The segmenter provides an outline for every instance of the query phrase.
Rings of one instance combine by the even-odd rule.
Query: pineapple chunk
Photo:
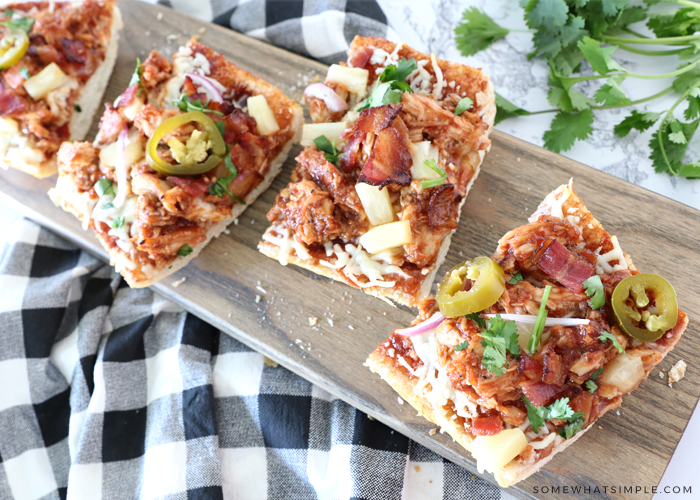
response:
[[[366,251],[371,254],[378,254],[384,251],[411,243],[412,239],[410,221],[397,221],[374,227],[360,237],[359,242]]]
[[[369,75],[369,71],[361,68],[351,68],[334,64],[330,66],[327,75],[326,80],[342,84],[350,92],[361,96],[366,93]]]
[[[257,95],[248,98],[247,102],[248,114],[256,120],[258,132],[262,135],[270,135],[280,130],[280,128],[272,111],[264,95]]]
[[[643,365],[643,361],[638,357],[632,356],[626,353],[622,353],[617,355],[615,359],[606,366],[605,370],[600,379],[603,384],[607,384],[615,386],[621,393],[626,394],[635,388],[645,375]]]
[[[125,157],[126,165],[129,166],[134,164],[141,160],[145,155],[145,150],[143,142],[137,129],[133,129],[128,133],[127,140],[127,144],[125,148]],[[100,162],[101,165],[109,168],[114,168],[116,164],[117,141],[101,149],[99,156]]]
[[[133,98],[133,102],[126,107],[122,109],[123,114],[129,121],[133,121],[136,115],[140,112],[144,105],[144,103],[139,97]]]
[[[528,446],[528,442],[523,431],[517,428],[503,430],[496,434],[488,436],[487,435],[477,436],[474,440],[471,447],[471,453],[477,461],[477,468],[481,474],[484,470],[494,473],[507,464],[521,453]]]
[[[62,86],[70,81],[70,77],[65,74],[56,63],[51,63],[41,71],[24,82],[23,85],[25,89],[34,100],[38,100],[43,98],[52,91]]]
[[[303,124],[302,137],[300,143],[301,146],[306,147],[311,146],[317,137],[324,136],[332,143],[339,140],[341,134],[349,125],[345,122],[333,122],[331,123]]]
[[[19,132],[19,125],[17,121],[11,118],[6,117],[2,117],[0,120],[0,133],[15,133]]]
[[[430,141],[423,141],[415,144],[414,150],[412,153],[413,164],[411,168],[411,174],[413,179],[438,179],[440,174],[426,165],[425,160],[432,160],[439,164],[439,152],[437,147],[432,145]]]
[[[377,226],[388,223],[394,220],[394,214],[387,186],[380,190],[378,187],[363,183],[356,183],[355,189],[366,212],[370,222],[373,226]]]

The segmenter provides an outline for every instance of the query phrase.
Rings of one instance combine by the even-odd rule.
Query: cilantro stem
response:
[[[562,82],[571,82],[571,85],[579,82],[600,79],[609,78],[613,76],[623,76],[627,78],[633,78],[651,80],[670,78],[684,74],[700,64],[700,58],[695,61],[673,72],[659,75],[645,75],[628,72],[618,73],[608,73],[604,75],[595,75],[583,77],[569,78],[561,78]]]
[[[621,49],[630,52],[643,55],[658,56],[665,56],[676,55],[687,49],[683,48],[674,50],[660,51],[652,51],[634,48],[624,44],[615,44]]]
[[[614,109],[644,103],[653,100],[666,94],[673,91],[673,87],[669,85],[669,87],[655,94],[639,100],[632,101],[626,104],[623,104],[611,106],[591,106],[590,108],[595,110]]]
[[[700,39],[700,35],[690,35],[674,37],[650,38],[637,38],[635,39],[627,37],[618,37],[605,35],[601,35],[600,40],[611,43],[656,45],[686,45],[690,42]]]
[[[689,87],[686,91],[673,105],[666,113],[659,126],[658,135],[658,142],[663,157],[673,176],[677,176],[678,174],[673,168],[668,158],[663,142],[663,133],[666,121],[672,116],[675,109],[690,93],[696,87],[700,86],[700,80],[693,85]]]
[[[700,9],[700,4],[699,4],[695,2],[683,0],[675,0],[672,2],[680,5],[684,5],[692,8],[699,9]]]
[[[629,34],[630,34],[639,38],[643,38],[648,39],[649,37],[635,31],[627,27],[625,28],[624,28],[621,30]]]

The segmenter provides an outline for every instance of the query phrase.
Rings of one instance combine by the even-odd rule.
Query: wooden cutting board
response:
[[[616,235],[639,269],[664,275],[675,286],[681,307],[690,315],[690,324],[682,340],[659,368],[669,369],[679,358],[689,363],[686,378],[670,389],[657,371],[625,400],[618,414],[607,415],[571,448],[554,458],[542,471],[507,491],[521,498],[651,498],[651,488],[658,484],[700,396],[700,328],[695,314],[700,308],[697,279],[700,274],[700,212],[691,208],[502,133],[494,132],[492,149],[466,203],[447,259],[438,277],[462,259],[492,254],[500,235],[524,223],[547,193],[573,176],[577,192],[610,233]],[[444,434],[428,435],[432,426],[407,404],[399,404],[395,392],[362,365],[367,357],[397,327],[408,325],[416,311],[403,307],[395,308],[354,289],[292,266],[285,267],[257,252],[256,246],[267,225],[265,216],[279,190],[287,184],[299,149],[296,145],[276,182],[241,217],[238,224],[213,242],[186,269],[154,286],[155,290],[258,351],[448,459],[476,473],[473,458]],[[241,67],[274,84],[291,97],[299,101],[307,82],[325,78],[326,66],[231,31],[135,0],[120,1],[125,27],[121,35],[118,60],[104,99],[111,103],[127,85],[139,56],[143,60],[153,48],[170,56],[193,34]],[[17,171],[0,171],[0,200],[105,260],[107,255],[90,232],[83,231],[75,218],[53,205],[46,194],[56,178],[38,180]],[[544,489],[558,486],[600,488],[567,495]],[[643,488],[640,492],[616,493],[611,489],[627,486]],[[188,280],[175,289],[171,284],[185,276]],[[93,138],[99,117],[94,120]]]

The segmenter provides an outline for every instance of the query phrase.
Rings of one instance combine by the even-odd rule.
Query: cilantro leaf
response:
[[[517,116],[523,116],[533,114],[530,112],[518,107],[501,96],[500,94],[496,93],[495,98],[497,109],[495,120],[495,124],[497,124],[505,119]]]
[[[111,203],[107,203],[103,205],[102,205],[101,209],[105,210],[110,209],[111,209],[115,208],[113,204],[113,203],[109,202]]]
[[[528,420],[529,420],[534,432],[537,434],[539,429],[543,426],[544,422],[546,419],[547,411],[546,407],[535,407],[524,394],[520,397],[522,397],[527,409]]]
[[[680,171],[688,146],[687,142],[692,138],[700,122],[700,118],[688,123],[673,121],[677,123],[679,128],[674,132],[671,123],[664,123],[663,130],[654,132],[650,140],[649,145],[651,152],[652,165],[657,173],[676,171],[676,173]],[[677,140],[680,136],[679,131],[687,141],[685,143],[673,142],[670,137],[672,133]],[[666,154],[666,158],[664,158],[659,141],[659,131],[662,134],[663,148]]]
[[[142,70],[140,58],[137,57],[136,67],[132,75],[128,86],[130,87],[134,85],[139,85],[137,86],[142,87],[142,79],[141,81]]]
[[[28,80],[31,76],[27,67],[23,67],[19,69],[19,73],[23,76],[24,79]]]
[[[480,335],[483,339],[481,344],[485,347],[482,360],[482,364],[487,370],[495,375],[500,376],[506,371],[505,366],[507,363],[507,351],[511,353],[517,360],[520,355],[520,347],[518,343],[518,335],[516,325],[514,321],[504,321],[498,313],[497,315],[489,320],[488,330],[482,331]]]
[[[643,113],[636,110],[633,110],[630,115],[614,127],[615,134],[620,137],[626,137],[632,129],[642,132],[650,128],[661,117],[661,113],[647,112]]]
[[[497,24],[486,14],[475,7],[471,7],[464,11],[462,17],[463,22],[458,25],[455,29],[455,39],[457,47],[464,56],[469,56],[487,48],[496,41],[504,37],[509,33],[508,29],[503,28]]]
[[[21,30],[28,34],[33,26],[35,21],[33,18],[27,16],[14,19],[0,22],[0,25],[3,25],[11,29],[16,29]]]
[[[582,430],[585,422],[585,420],[581,413],[576,415],[582,415],[566,424],[564,428],[558,430],[559,435],[565,439],[569,439]]]
[[[593,380],[589,380],[585,382],[585,385],[588,390],[591,394],[595,393],[598,388],[598,386]]]
[[[682,129],[678,121],[674,120],[668,122],[672,132],[668,135],[670,141],[677,144],[688,144]]]
[[[472,100],[468,97],[463,97],[458,103],[455,109],[454,114],[456,115],[460,115],[465,111],[472,109],[474,104]]]
[[[570,149],[576,140],[582,140],[588,137],[592,133],[593,129],[591,126],[594,118],[591,110],[587,109],[575,114],[573,113],[561,112],[556,115],[550,126],[550,129],[543,135],[545,148],[558,153]]]
[[[124,224],[125,220],[125,216],[123,215],[117,217],[113,219],[112,226],[112,228],[118,229],[122,227]]]
[[[550,63],[550,74],[549,79],[550,91],[548,95],[548,101],[553,105],[568,113],[575,111],[580,111],[589,108],[591,101],[582,93],[572,88],[576,80],[561,76],[556,72],[556,68]]]
[[[4,10],[3,14],[5,17],[9,17],[11,18],[14,14],[14,9],[9,8]]]
[[[180,256],[186,256],[192,253],[193,250],[189,244],[184,244],[186,245],[181,246],[178,251],[177,254]]]
[[[594,275],[583,282],[583,287],[587,296],[591,298],[590,304],[592,309],[600,309],[605,303],[605,291],[601,279],[599,275]]]
[[[700,116],[700,88],[696,87],[691,90],[687,98],[688,102],[688,107],[684,112],[684,116],[686,120],[691,120]]]
[[[404,80],[417,68],[417,63],[415,59],[406,59],[402,57],[397,66],[393,65],[388,65],[381,74],[369,97],[364,100],[357,109],[357,111],[375,107],[402,102],[401,95],[404,92],[414,93],[412,89]]]
[[[238,175],[238,171],[232,160],[231,156],[226,156],[224,162],[225,167],[229,172],[228,176],[220,178],[214,183],[210,184],[208,191],[209,194],[223,198],[225,193],[226,194],[239,204],[246,205],[245,201],[233,194],[230,190],[229,185]]]
[[[700,80],[700,67],[697,66],[692,69],[681,74],[676,77],[673,82],[672,85],[675,91],[681,94],[685,93],[686,91]]]
[[[487,326],[486,321],[482,318],[480,317],[478,312],[474,312],[476,313],[472,313],[465,315],[466,318],[471,320],[477,323],[478,326],[485,329]]]
[[[464,350],[464,349],[468,348],[469,344],[469,340],[465,340],[455,346],[454,350],[457,352]]]
[[[647,23],[647,27],[653,31],[656,36],[660,38],[693,35],[695,32],[700,31],[700,11],[695,8],[682,8],[675,11],[669,11],[651,14]]]
[[[564,0],[531,0],[524,5],[526,13],[525,17],[528,25],[533,29],[544,28],[551,32],[556,31],[566,23],[569,9]]]
[[[115,192],[113,188],[113,181],[104,178],[97,181],[94,186],[95,192],[101,197],[106,195],[111,196],[116,196]]]
[[[521,281],[523,281],[523,277],[521,272],[514,273],[516,274],[511,275],[511,279],[506,283],[513,285],[514,285]]]
[[[620,84],[624,79],[624,75],[615,75],[607,80],[606,84],[596,91],[594,98],[596,102],[603,104],[606,106],[622,106],[631,104],[631,100],[626,97],[624,90],[621,89]]]
[[[597,370],[591,375],[591,379],[593,380],[597,380],[599,376],[600,375],[605,371],[603,370],[605,369],[601,368]]]
[[[678,171],[678,176],[692,179],[696,179],[700,178],[700,162],[694,162],[696,163],[682,165]]]
[[[313,142],[319,151],[324,152],[325,157],[330,163],[335,164],[337,161],[341,153],[339,153],[334,144],[331,143],[325,135],[322,135],[316,138],[315,138]]]
[[[546,309],[546,306],[552,287],[551,285],[546,285],[542,298],[535,324],[530,338],[528,344],[528,350],[531,355],[536,352],[539,345],[542,333],[544,329],[545,323],[548,313]]]
[[[538,433],[539,428],[543,426],[544,421],[551,419],[567,420],[570,422],[574,422],[584,416],[584,413],[574,412],[569,405],[569,398],[561,398],[557,400],[549,406],[545,406],[537,407],[532,404],[525,395],[521,395],[526,407],[529,420],[534,432]]]
[[[426,165],[440,175],[440,178],[436,179],[424,180],[420,181],[420,185],[421,189],[427,189],[432,187],[436,187],[442,185],[446,183],[447,175],[445,171],[438,166],[435,160],[424,160],[424,164]]]
[[[182,93],[178,99],[172,101],[172,104],[180,109],[181,111],[186,112],[197,111],[207,113],[212,113],[217,114],[223,116],[224,114],[219,111],[208,109],[207,107],[209,103],[204,103],[199,99],[193,101],[186,94]]]
[[[215,125],[217,129],[223,138],[225,134],[225,121],[221,120],[219,120],[214,122]]]
[[[603,331],[599,337],[598,337],[601,342],[606,343],[607,340],[611,340],[613,346],[617,349],[619,353],[624,353],[625,351],[623,347],[619,343],[615,335],[607,331]]]
[[[74,107],[75,111],[80,113],[81,111],[82,113],[82,109],[80,105],[79,104],[75,104]]]
[[[604,76],[611,71],[621,71],[622,69],[616,62],[611,59],[611,54],[618,48],[614,47],[609,47],[603,48],[598,41],[586,36],[578,42],[578,46],[584,56],[589,62],[594,70]]]

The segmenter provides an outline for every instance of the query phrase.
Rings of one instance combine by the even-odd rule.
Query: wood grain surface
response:
[[[700,263],[700,213],[688,207],[509,136],[494,131],[492,150],[466,203],[449,254],[438,276],[463,259],[492,253],[500,236],[523,223],[549,191],[573,177],[576,191],[641,270],[663,274],[676,288],[680,305],[691,317],[684,337],[660,367],[667,370],[680,358],[688,363],[687,377],[670,389],[657,371],[624,401],[619,413],[608,414],[571,448],[554,458],[543,470],[507,491],[522,498],[651,498],[650,488],[658,484],[700,395],[700,331],[696,313],[700,308],[697,280]],[[279,190],[288,183],[295,156],[301,149],[296,145],[282,173],[267,192],[243,214],[236,226],[211,243],[191,265],[153,288],[244,343],[379,420],[476,474],[473,458],[444,434],[429,435],[430,425],[407,404],[400,405],[392,389],[363,366],[366,356],[396,328],[410,323],[416,312],[405,307],[395,308],[354,289],[292,266],[284,267],[260,254],[255,247],[267,225],[265,216]],[[289,96],[300,101],[307,79],[324,78],[326,66],[236,33],[177,14],[171,10],[133,0],[120,1],[124,19],[117,64],[104,99],[111,102],[128,84],[137,56],[144,58],[152,48],[171,56],[191,35],[201,34],[201,41],[226,56],[230,61],[280,87]],[[95,238],[70,215],[53,205],[45,194],[56,178],[38,180],[16,171],[0,171],[0,197],[2,201],[103,259],[107,256]],[[555,486],[607,488],[607,493],[545,494],[542,489]],[[647,493],[611,493],[611,487],[646,486]],[[176,289],[170,284],[186,276],[187,281]],[[319,318],[316,326],[310,326],[310,318]],[[94,120],[93,136],[99,116]]]

